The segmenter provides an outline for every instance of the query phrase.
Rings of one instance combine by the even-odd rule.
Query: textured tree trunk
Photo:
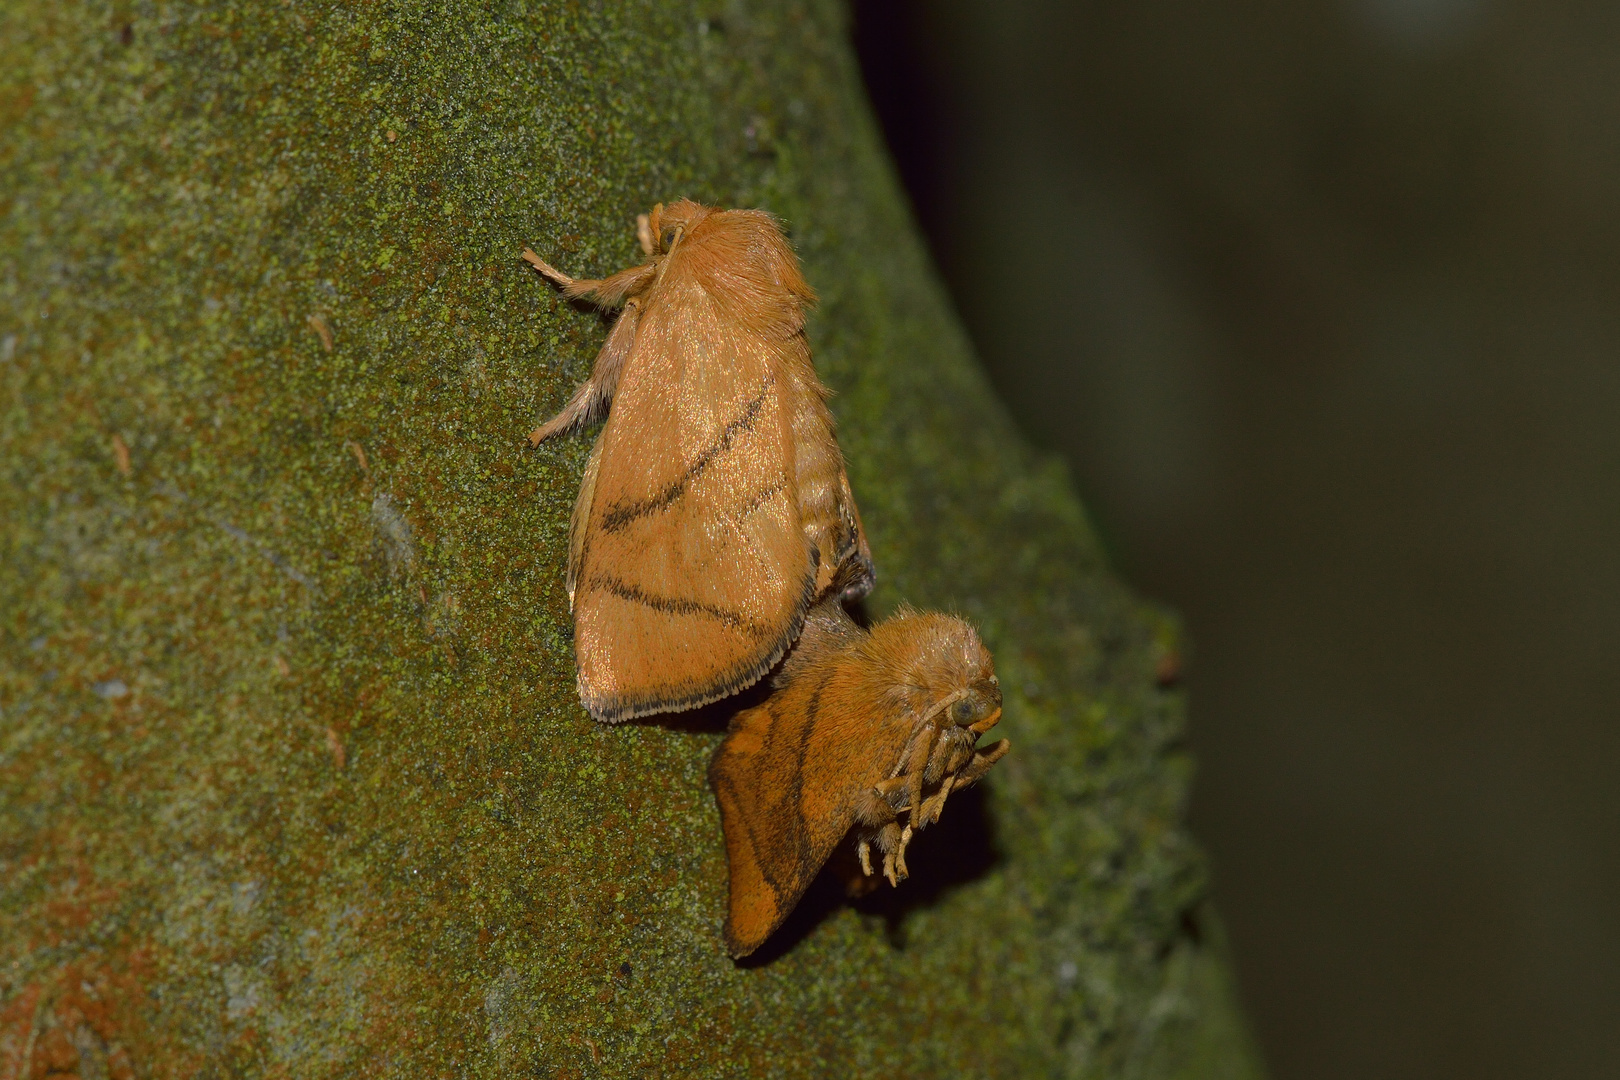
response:
[[[835,3],[788,3],[180,4],[13,1],[0,16],[0,409],[0,1077],[333,1076],[1254,1076],[1183,813],[1182,699],[1161,677],[1176,652],[1174,623],[1113,580],[1063,473],[1028,451],[986,385],[914,232],[865,108]],[[704,768],[726,718],[721,708],[671,723],[600,727],[577,704],[563,574],[567,519],[589,440],[528,448],[523,436],[582,379],[605,332],[601,319],[562,301],[516,258],[526,244],[572,273],[596,275],[637,261],[632,215],[678,194],[781,214],[823,299],[810,327],[880,571],[872,615],[906,602],[966,613],[997,654],[1013,753],[912,847],[913,881],[850,906],[820,885],[758,960],[735,965],[720,944],[726,866]]]

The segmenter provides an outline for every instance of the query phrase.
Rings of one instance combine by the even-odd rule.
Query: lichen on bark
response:
[[[1112,578],[1062,471],[1028,451],[987,386],[917,239],[861,98],[839,7],[829,2],[356,4],[17,0],[0,13],[0,441],[0,1076],[336,1075],[773,1076],[1255,1076],[1183,815],[1182,697],[1155,677],[1175,645],[1175,625]],[[734,965],[719,942],[726,876],[717,815],[703,780],[724,710],[669,724],[594,725],[575,698],[563,571],[566,525],[587,442],[524,443],[588,369],[605,324],[544,288],[516,257],[527,244],[571,272],[596,275],[635,261],[634,213],[678,195],[778,212],[823,300],[810,328],[881,574],[871,614],[908,602],[967,614],[996,653],[1013,753],[912,849],[916,880],[852,907],[819,888],[759,961]]]

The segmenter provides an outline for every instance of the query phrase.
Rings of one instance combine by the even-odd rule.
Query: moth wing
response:
[[[795,493],[789,381],[779,377],[780,352],[793,342],[727,318],[702,287],[671,274],[646,305],[605,426],[579,553],[574,600],[581,699],[597,718],[612,721],[699,706],[752,684],[778,660],[798,634],[817,576]]]
[[[804,733],[802,716],[773,699],[738,715],[710,765],[709,776],[721,815],[729,875],[729,903],[724,935],[728,952],[739,957],[752,953],[785,920],[820,868],[812,838],[794,797],[799,787],[798,770],[786,748]]]
[[[861,634],[834,603],[821,605],[807,622],[804,634],[777,682],[776,692],[762,704],[737,715],[710,766],[709,775],[720,808],[730,876],[726,944],[733,957],[750,954],[782,924],[856,820],[855,804],[863,791],[880,781],[903,748],[907,727],[874,724],[872,684],[849,643]]]

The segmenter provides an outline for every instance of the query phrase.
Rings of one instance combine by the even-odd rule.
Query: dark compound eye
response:
[[[968,726],[976,721],[978,710],[971,698],[963,698],[955,702],[950,709],[951,720],[959,726]]]
[[[670,250],[681,234],[680,228],[672,226],[663,230],[660,239],[660,244],[663,250],[667,251]]]

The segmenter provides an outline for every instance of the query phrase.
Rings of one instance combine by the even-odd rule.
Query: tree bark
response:
[[[2,16],[0,375],[5,480],[0,498],[0,1077],[255,1076],[1256,1076],[1182,810],[1188,778],[1181,693],[1162,684],[1177,652],[1175,623],[1116,582],[1062,470],[1029,451],[990,392],[918,240],[862,99],[839,7],[829,1],[716,3],[180,4],[15,1]],[[632,215],[681,194],[781,214],[823,301],[810,328],[880,572],[871,615],[905,602],[960,611],[979,625],[998,662],[1013,753],[912,847],[913,881],[851,905],[820,885],[758,960],[733,964],[720,943],[726,880],[718,817],[703,777],[726,710],[607,729],[578,706],[563,578],[567,522],[589,440],[524,441],[586,374],[606,324],[547,289],[517,258],[525,244],[572,274],[596,276],[638,261]]]

